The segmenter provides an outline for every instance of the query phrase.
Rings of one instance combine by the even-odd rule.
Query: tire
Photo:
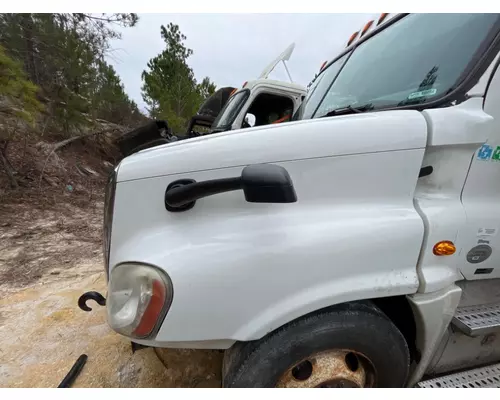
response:
[[[237,343],[225,353],[223,368],[223,387],[233,388],[282,387],[357,387],[404,387],[408,375],[410,359],[408,347],[404,337],[394,324],[380,310],[370,303],[350,303],[323,310],[298,319],[280,328],[257,341]],[[341,374],[328,372],[329,376],[318,385],[320,373],[333,370],[328,363],[333,359],[342,369]],[[305,370],[307,365],[311,374],[305,379],[298,372]],[[358,374],[362,373],[364,378],[358,378]],[[352,380],[345,379],[352,374]],[[354,358],[355,364],[348,362]],[[359,379],[365,379],[361,385]],[[329,367],[321,369],[325,364]]]

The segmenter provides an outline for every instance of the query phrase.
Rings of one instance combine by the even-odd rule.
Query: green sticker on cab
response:
[[[433,88],[431,89],[429,89],[421,91],[411,93],[408,97],[409,100],[416,99],[418,98],[432,96],[436,94],[437,93],[437,89]]]
[[[500,161],[500,146],[497,146],[494,152],[493,151],[492,160],[499,161]]]

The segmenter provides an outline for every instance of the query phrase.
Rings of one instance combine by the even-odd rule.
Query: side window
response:
[[[339,72],[350,54],[349,52],[334,62],[316,78],[309,89],[306,97],[301,104],[294,117],[294,120],[311,118],[319,105],[323,97],[323,95]]]
[[[230,97],[224,107],[215,120],[212,126],[212,130],[224,130],[229,129],[245,103],[251,92],[247,89],[236,93]]]
[[[279,95],[268,93],[260,93],[255,99],[248,110],[243,122],[242,127],[257,126],[261,126],[274,123],[284,122],[291,119],[294,109],[294,103],[292,99],[286,96]]]

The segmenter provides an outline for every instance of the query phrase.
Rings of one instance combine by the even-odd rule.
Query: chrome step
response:
[[[500,331],[500,303],[493,304],[474,306],[462,307],[458,308],[456,313],[452,320],[452,324],[468,336],[477,336]]]
[[[423,381],[418,383],[416,387],[425,388],[500,388],[500,363],[486,367],[478,368],[462,372]]]

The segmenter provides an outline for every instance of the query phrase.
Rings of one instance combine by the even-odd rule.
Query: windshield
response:
[[[249,94],[249,90],[243,90],[230,97],[228,101],[223,109],[214,122],[212,126],[212,130],[224,130],[230,128],[231,125],[241,109],[241,108],[247,99]]]
[[[355,49],[338,74],[339,65],[344,63],[347,54],[331,65],[323,72],[324,78],[319,82],[307,101],[302,118],[321,117],[340,109],[348,107],[371,109],[417,104],[442,96],[453,88],[490,30],[498,19],[498,14],[410,14],[374,36]]]
[[[322,99],[323,95],[337,75],[348,55],[347,54],[337,60],[328,68],[324,72],[320,74],[312,84],[305,99],[295,114],[293,120],[306,119],[310,119]],[[312,96],[315,92],[319,93],[319,96]]]

